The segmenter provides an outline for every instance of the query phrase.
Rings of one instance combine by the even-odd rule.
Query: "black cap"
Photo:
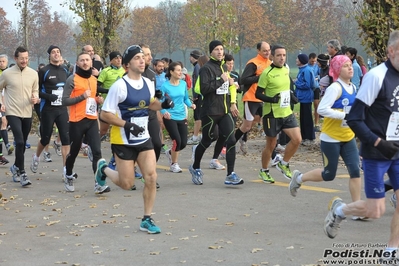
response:
[[[52,50],[55,49],[59,49],[61,53],[61,50],[58,46],[54,45],[50,45],[47,51],[48,55],[50,55]]]
[[[137,54],[140,53],[144,53],[141,48],[140,46],[136,45],[130,45],[125,51],[122,57],[122,63],[125,64],[129,63],[132,58]]]
[[[210,42],[209,45],[209,52],[212,53],[212,52],[215,48],[216,47],[220,45],[224,46],[223,45],[222,42],[221,42],[217,40],[214,40]]]
[[[191,55],[194,59],[198,59],[201,55],[202,56],[201,52],[198,51],[198,50],[194,50],[190,53],[190,57]]]
[[[114,51],[110,53],[109,56],[110,61],[119,56],[122,58],[122,54],[121,56],[120,52],[116,51]]]

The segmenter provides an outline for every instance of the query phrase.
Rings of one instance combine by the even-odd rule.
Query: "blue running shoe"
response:
[[[116,170],[116,162],[114,156],[112,155],[108,164],[108,167],[113,170]]]
[[[244,180],[242,178],[238,177],[238,175],[234,172],[231,173],[231,174],[227,176],[224,182],[225,185],[240,185],[244,183]]]
[[[192,175],[192,182],[197,185],[202,185],[203,183],[203,178],[202,180],[203,175],[203,171],[202,173],[201,169],[194,169],[192,165],[190,165],[189,168],[189,170]]]
[[[148,218],[143,220],[142,221],[140,225],[140,230],[146,232],[148,232],[150,234],[157,234],[161,232],[161,229],[157,226],[154,223],[153,219],[152,218]]]
[[[106,159],[102,158],[98,160],[97,165],[97,169],[95,175],[95,179],[99,186],[104,187],[106,184],[106,180],[105,182],[106,176],[103,172],[104,168],[107,167]]]

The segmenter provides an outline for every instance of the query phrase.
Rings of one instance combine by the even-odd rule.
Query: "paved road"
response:
[[[137,182],[137,191],[125,191],[110,183],[111,193],[96,196],[93,191],[93,176],[89,160],[81,155],[78,159],[74,170],[79,174],[74,193],[65,192],[61,178],[61,158],[52,153],[53,163],[40,162],[38,173],[34,174],[29,171],[30,160],[37,138],[33,135],[28,138],[33,147],[26,151],[26,168],[33,184],[28,188],[23,188],[17,183],[13,183],[9,171],[9,165],[0,167],[1,178],[0,187],[2,194],[0,228],[0,265],[202,265],[279,265],[283,266],[322,265],[323,252],[328,248],[338,252],[345,251],[344,245],[375,243],[386,243],[389,230],[389,223],[394,210],[388,205],[385,216],[379,220],[361,222],[348,219],[342,223],[340,235],[333,240],[326,237],[323,231],[323,224],[329,200],[337,195],[349,202],[348,179],[344,166],[340,166],[338,177],[334,182],[309,184],[301,189],[296,198],[291,197],[287,189],[288,181],[275,169],[271,170],[276,180],[275,184],[265,184],[256,179],[260,163],[260,150],[264,143],[260,138],[249,141],[250,155],[237,154],[236,171],[246,182],[241,186],[224,186],[225,171],[207,169],[211,154],[209,149],[203,158],[202,168],[205,174],[203,186],[195,186],[187,169],[191,159],[191,146],[181,153],[180,164],[184,173],[175,174],[167,171],[167,159],[163,154],[158,165],[158,181],[162,187],[158,191],[153,217],[162,230],[160,235],[150,235],[138,230],[143,211],[142,200],[143,183]],[[302,147],[291,163],[291,169],[306,171],[321,165],[319,151]],[[103,157],[110,158],[110,144],[102,143]],[[356,265],[377,265],[358,263]],[[15,157],[9,156],[11,162]],[[329,265],[346,265],[334,263]]]

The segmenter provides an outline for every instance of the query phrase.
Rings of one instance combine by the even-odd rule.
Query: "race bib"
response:
[[[223,83],[222,86],[221,86],[216,90],[216,94],[220,95],[227,94],[229,91],[229,82],[227,81]]]
[[[399,141],[399,112],[392,112],[391,116],[390,116],[386,133],[386,140],[389,141]]]
[[[139,134],[137,137],[130,133],[129,140],[139,140],[151,138],[150,137],[148,129],[148,116],[143,116],[145,117],[131,117],[130,122],[135,124],[145,129],[144,130],[144,131],[140,133]]]
[[[52,94],[57,95],[57,97],[58,97],[56,101],[51,102],[51,105],[54,106],[61,106],[62,104],[62,98],[63,92],[63,88],[59,88],[56,90],[52,90]]]
[[[352,106],[345,106],[344,105],[343,110],[345,114],[349,114],[351,107]],[[347,125],[347,121],[346,120],[342,120],[341,125],[341,127],[350,127]]]
[[[86,114],[92,116],[97,116],[97,103],[95,99],[93,98],[87,98],[86,101]]]
[[[288,90],[286,91],[284,91],[280,92],[280,107],[283,108],[290,107],[290,91]]]

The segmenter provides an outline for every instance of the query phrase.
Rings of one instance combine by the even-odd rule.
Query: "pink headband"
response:
[[[351,60],[348,56],[344,55],[336,55],[335,58],[334,56],[330,62],[329,74],[333,79],[333,81],[336,81],[338,78],[340,74],[342,66],[348,61],[352,61]]]

